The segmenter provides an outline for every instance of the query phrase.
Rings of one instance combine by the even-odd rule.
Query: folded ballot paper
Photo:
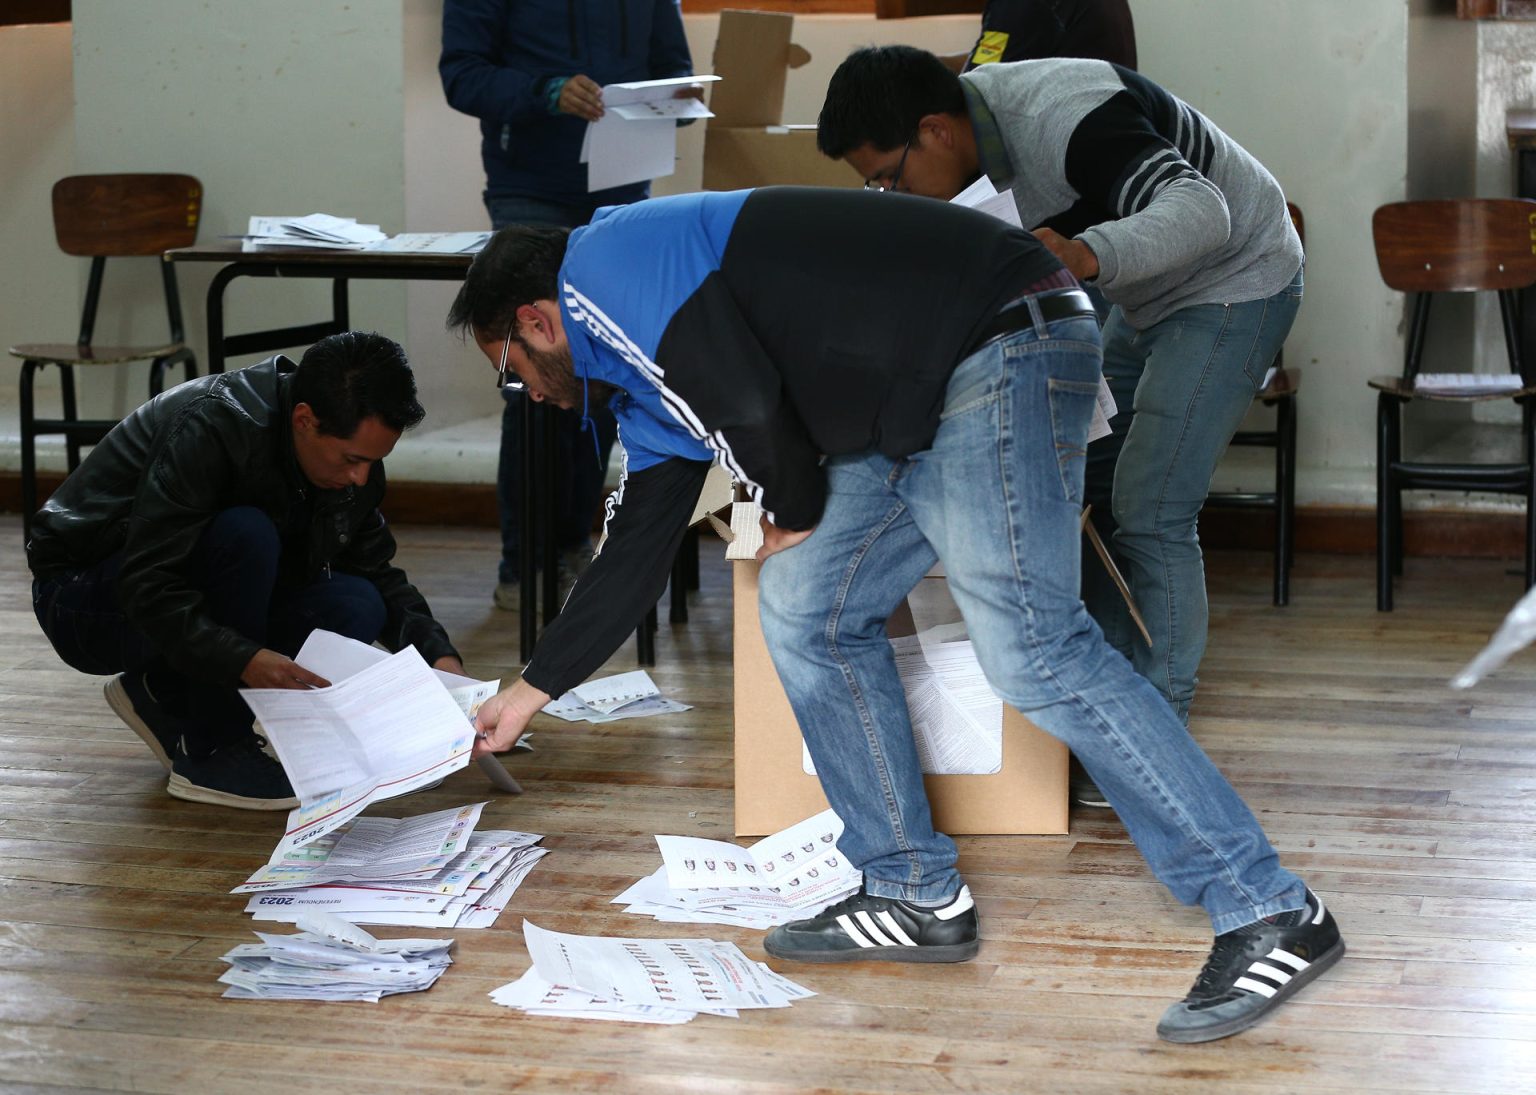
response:
[[[610,84],[602,88],[604,115],[597,121],[588,123],[578,160],[588,166],[588,191],[596,191],[673,175],[676,162],[676,129],[678,120],[713,117],[711,110],[691,92],[705,83],[719,80],[718,76],[706,75]]]
[[[650,715],[691,710],[690,706],[665,698],[645,670],[637,670],[585,683],[546,704],[542,711],[567,721],[584,721],[600,723]]]
[[[483,230],[456,232],[402,233],[389,237],[376,225],[359,223],[354,219],[317,213],[304,216],[250,216],[242,250],[247,252],[292,249],[312,249],[400,254],[474,254],[483,248],[492,233]]]
[[[720,923],[752,928],[764,928],[804,918],[860,889],[863,876],[836,847],[844,824],[830,809],[744,848],[731,843],[701,838],[657,835],[663,866],[612,900],[627,905],[626,911],[668,922]]]
[[[478,681],[432,669],[411,646],[393,655],[329,631],[315,630],[294,660],[332,682],[330,687],[304,690],[241,689],[281,762],[301,804],[290,813],[278,856],[337,829],[373,802],[417,790],[468,764],[475,735],[472,719],[480,704],[498,691],[499,681]],[[492,756],[490,765],[480,765],[505,789],[519,789]]]
[[[331,834],[269,864],[234,892],[252,894],[245,908],[257,920],[294,922],[313,912],[325,912],[352,923],[434,928],[486,928],[492,926],[520,884],[547,850],[536,846],[539,835],[503,830],[488,830],[471,834],[461,850],[440,867],[411,871],[395,871],[404,864],[372,862],[366,869],[343,865],[333,873],[350,877],[321,882],[319,878],[332,873],[331,855],[347,837]],[[436,816],[404,820],[403,824],[421,823]],[[355,826],[385,819],[359,819]]]
[[[320,912],[299,920],[300,934],[285,936],[256,933],[261,943],[240,945],[221,957],[230,967],[218,980],[229,986],[223,996],[236,999],[332,1000],[377,1002],[382,996],[429,989],[452,961],[448,954],[455,942],[450,939],[411,939],[379,940],[351,924]]]
[[[544,930],[524,920],[524,936],[534,967],[519,980],[491,992],[493,1001],[531,1014],[655,1023],[682,1023],[701,1013],[737,1018],[738,1009],[781,1008],[815,994],[747,957],[735,944],[699,939],[655,940],[578,936]]]

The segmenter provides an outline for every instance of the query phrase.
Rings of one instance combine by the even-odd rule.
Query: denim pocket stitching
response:
[[[1057,397],[1058,393],[1067,394],[1093,401],[1097,399],[1098,384],[1093,383],[1048,377],[1047,388],[1052,427],[1052,439],[1057,455],[1057,467],[1065,501],[1078,505],[1082,504],[1082,476],[1070,470],[1074,461],[1080,466],[1086,461],[1086,437],[1082,447],[1064,444],[1061,438],[1061,423]]]

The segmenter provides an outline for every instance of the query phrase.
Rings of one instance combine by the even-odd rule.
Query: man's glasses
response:
[[[509,327],[502,349],[498,366],[497,389],[515,392],[526,392],[526,384],[516,373],[508,368],[508,349],[513,338],[517,319],[513,318],[513,325]]]
[[[905,162],[915,136],[907,141],[892,173],[889,176],[889,184],[881,181],[888,177],[884,174],[880,174],[867,179],[864,184],[864,189],[882,192],[893,192],[897,190],[903,173]]]

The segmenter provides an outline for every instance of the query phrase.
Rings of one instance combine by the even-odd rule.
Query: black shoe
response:
[[[234,744],[226,746],[205,757],[191,757],[183,750],[176,754],[167,788],[169,795],[189,801],[253,810],[288,810],[298,805],[298,800],[281,765],[262,750],[261,739],[252,735]]]
[[[114,713],[140,737],[167,771],[173,769],[172,759],[182,732],[182,721],[166,712],[150,691],[143,673],[123,673],[109,680],[104,688],[105,700]]]
[[[1306,909],[1258,922],[1218,936],[1199,978],[1184,1000],[1167,1009],[1156,1030],[1162,1039],[1180,1043],[1197,1043],[1223,1038],[1252,1026],[1339,960],[1346,950],[1335,921],[1317,896],[1308,890]]]
[[[776,927],[765,936],[764,947],[768,954],[780,958],[813,962],[873,960],[912,962],[959,962],[974,958],[979,948],[978,915],[968,887],[964,887],[948,905],[932,909],[901,900],[858,893],[807,919]]]
[[[1070,794],[1073,801],[1082,806],[1109,809],[1110,805],[1106,797],[1093,781],[1085,775],[1080,778],[1074,778],[1070,784]]]

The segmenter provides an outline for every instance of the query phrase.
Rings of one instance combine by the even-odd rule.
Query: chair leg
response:
[[[686,536],[684,542],[680,545],[672,567],[669,594],[669,622],[673,624],[686,623],[688,619],[687,596],[688,588],[687,579]]]
[[[68,421],[78,420],[76,392],[72,365],[59,364],[62,401],[64,419]],[[75,434],[66,431],[65,437],[68,460],[68,469],[72,472],[78,468],[80,461],[80,442]]]
[[[37,499],[38,489],[36,475],[34,385],[34,373],[43,363],[28,359],[23,362],[20,378],[19,404],[21,457],[21,496],[24,545],[29,539],[32,519],[38,507]]]
[[[1273,603],[1277,606],[1286,606],[1289,600],[1289,572],[1292,560],[1294,533],[1294,447],[1295,431],[1293,398],[1285,398],[1277,403],[1276,437],[1275,528],[1275,568]]]
[[[657,617],[656,610],[653,605],[648,612],[646,617],[636,632],[637,646],[637,661],[641,666],[654,667],[656,663],[655,646],[655,633],[657,629]]]
[[[1390,468],[1390,417],[1393,412],[1389,398],[1384,393],[1378,397],[1377,437],[1377,606],[1379,611],[1392,611],[1392,571],[1391,548],[1393,537],[1391,514],[1392,480]]]
[[[1536,409],[1529,403],[1523,403],[1522,408],[1523,437],[1527,477],[1526,490],[1526,517],[1524,563],[1525,588],[1528,590],[1536,586]]]

